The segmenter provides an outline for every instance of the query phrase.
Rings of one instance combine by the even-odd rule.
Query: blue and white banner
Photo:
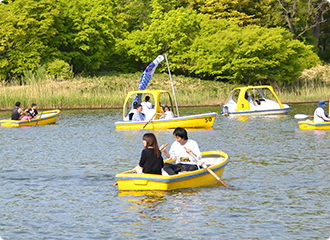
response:
[[[140,84],[139,82],[138,90],[145,90],[157,67],[160,62],[164,60],[164,59],[163,55],[159,55],[154,61],[149,64],[142,75],[140,79]]]
[[[159,63],[164,60],[164,56],[163,55],[159,55],[154,61],[149,64],[143,73],[140,79],[140,84],[139,82],[138,90],[145,90],[153,75]],[[132,109],[133,107],[134,102],[136,102],[140,103],[142,94],[137,94],[132,104]]]

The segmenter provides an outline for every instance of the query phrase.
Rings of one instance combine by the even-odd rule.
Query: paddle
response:
[[[156,114],[156,112],[144,126],[142,129],[146,129],[145,128],[153,119]]]
[[[42,111],[37,121],[35,126],[37,126],[40,119],[41,119],[43,113]]]
[[[296,119],[302,119],[311,118],[314,116],[312,115],[298,114],[297,114],[293,117]]]
[[[192,152],[188,152],[188,154],[190,154],[198,163],[200,165],[205,169],[215,178],[224,186],[227,187],[229,187],[226,183],[221,180],[220,177],[219,177],[209,168],[208,168],[206,164],[201,162],[199,158],[194,154]]]

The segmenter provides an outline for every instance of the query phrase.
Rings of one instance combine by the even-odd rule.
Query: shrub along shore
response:
[[[37,103],[40,109],[76,109],[121,108],[124,102],[127,92],[137,90],[140,78],[142,73],[136,73],[132,74],[114,74],[105,76],[91,77],[83,77],[79,76],[67,81],[56,81],[50,78],[39,80],[33,79],[27,83],[22,85],[13,82],[10,84],[4,82],[0,83],[0,110],[8,110],[12,109],[16,101],[20,101],[24,107],[28,107],[33,103]],[[232,89],[239,86],[234,84],[199,79],[180,76],[173,76],[174,86],[177,99],[179,106],[207,106],[224,104]],[[281,101],[287,103],[310,102],[318,101],[321,99],[328,100],[330,89],[329,80],[324,81],[318,79],[311,81],[300,81],[295,87],[285,88],[274,88]],[[163,89],[172,92],[170,81],[168,74],[162,73],[155,73],[147,89]]]

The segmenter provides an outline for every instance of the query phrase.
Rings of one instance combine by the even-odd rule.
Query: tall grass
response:
[[[291,102],[299,102],[318,101],[322,99],[325,100],[329,100],[330,96],[330,64],[327,65],[319,66],[309,69],[304,70],[301,75],[292,87],[285,89],[279,90],[279,94],[282,101]]]
[[[28,107],[32,103],[37,103],[40,108],[47,109],[58,108],[62,109],[79,108],[110,108],[121,107],[128,91],[137,90],[140,78],[142,73],[126,74],[113,74],[108,76],[90,77],[84,77],[78,76],[71,80],[65,81],[56,81],[52,78],[40,74],[44,78],[41,80],[33,75],[27,80],[25,85],[20,85],[16,82],[10,84],[3,82],[0,83],[0,109],[11,109],[14,105],[16,101],[20,101],[24,107]],[[187,105],[217,105],[225,103],[228,96],[231,91],[236,85],[214,81],[208,81],[199,79],[180,76],[173,76],[174,86],[178,103],[180,106]],[[275,89],[279,96],[282,102],[296,102],[317,101],[321,99],[327,100],[330,96],[330,88],[329,65],[325,69],[322,66],[317,69],[311,70],[313,72],[305,72],[295,85],[296,87],[280,89]],[[170,81],[167,74],[155,74],[148,86],[148,89],[162,89],[172,91]],[[319,74],[323,74],[320,78]]]

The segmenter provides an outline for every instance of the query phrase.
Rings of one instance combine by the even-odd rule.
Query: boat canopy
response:
[[[278,108],[284,108],[284,106],[281,102],[271,86],[265,85],[260,86],[251,86],[235,88],[231,93],[227,101],[226,105],[236,106],[236,112],[247,111],[253,111],[257,109],[261,109],[265,106],[265,109]]]
[[[170,110],[173,112],[174,116],[177,116],[176,110],[174,106],[173,107],[173,102],[172,100],[173,98],[170,92],[166,90],[139,90],[137,91],[132,91],[128,92],[128,93],[125,100],[123,108],[123,120],[129,120],[129,113],[132,111],[134,102],[136,102],[140,105],[145,99],[145,97],[149,96],[149,102],[152,104],[152,108],[148,109],[148,108],[143,106],[143,112],[146,116],[146,119],[151,119],[154,115],[153,119],[157,119],[161,116],[154,113],[162,113],[162,108],[166,106],[170,107]]]

